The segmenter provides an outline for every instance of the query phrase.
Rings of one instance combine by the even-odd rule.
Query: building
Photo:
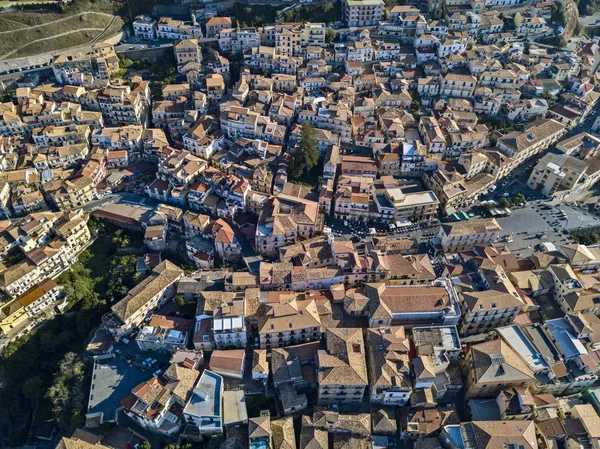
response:
[[[152,314],[155,309],[174,297],[176,293],[176,281],[184,276],[183,270],[166,260],[155,267],[150,275],[128,292],[127,296],[111,307],[111,311],[103,317],[103,322],[109,331],[120,338],[130,333],[135,327],[139,327],[146,318]]]
[[[383,0],[343,0],[343,18],[349,27],[360,26],[369,26],[378,25],[384,16],[384,9],[385,5]]]
[[[409,327],[428,324],[439,325],[457,325],[460,318],[460,306],[457,292],[451,281],[445,278],[440,278],[431,284],[419,285],[387,285],[383,283],[373,283],[365,284],[364,288],[347,290],[344,302],[345,313],[369,317],[369,327],[391,326],[392,323]]]
[[[173,46],[176,62],[180,72],[184,66],[189,62],[201,64],[202,58],[201,49],[198,43],[198,39],[185,39],[180,41]]]
[[[215,38],[219,36],[221,30],[226,29],[232,29],[232,21],[230,17],[223,17],[213,16],[205,22],[207,38]]]
[[[214,342],[217,349],[244,348],[247,346],[247,334],[245,318],[246,316],[246,300],[244,296],[241,298],[236,298],[229,302],[221,305],[213,312],[213,330]]]
[[[54,237],[47,240],[39,246],[27,251],[24,260],[11,266],[0,274],[0,287],[8,296],[13,297],[19,296],[48,278],[54,278],[70,267],[77,260],[76,256],[84,249],[91,239],[90,231],[87,225],[88,216],[80,210],[76,212],[65,213],[53,226]]]
[[[133,24],[134,36],[149,40],[155,39],[156,35],[157,21],[150,16],[146,15],[140,15],[135,18]]]
[[[273,378],[273,383],[277,389],[285,416],[304,410],[308,404],[307,394],[317,388],[317,380],[314,374],[316,368],[317,354],[321,346],[319,341],[315,341],[298,345],[281,348],[273,348],[271,352],[271,370]]]
[[[216,350],[212,352],[209,367],[210,370],[222,376],[238,379],[242,379],[244,374],[245,354],[245,349],[231,349],[229,350]]]
[[[586,162],[566,154],[554,154],[548,153],[543,156],[534,168],[528,180],[527,185],[533,189],[539,191],[549,197],[562,197],[570,193],[579,184],[586,172],[588,165]]]
[[[199,437],[223,433],[223,393],[224,391],[223,378],[219,375],[209,370],[204,370],[193,390],[190,398],[183,410],[183,416],[185,423],[184,434],[193,437]]]
[[[369,382],[365,354],[364,340],[361,329],[336,328],[334,329],[327,329],[326,334],[327,349],[318,351],[317,356],[318,400],[320,405],[361,403]]]
[[[528,124],[524,131],[514,131],[498,139],[497,145],[498,149],[508,156],[514,158],[516,165],[548,148],[553,144],[559,141],[562,136],[566,133],[566,127],[560,123],[552,119],[541,119]]]
[[[476,334],[490,331],[504,325],[511,324],[519,313],[523,311],[525,305],[521,298],[505,291],[492,290],[466,292],[462,293],[462,301],[461,305],[462,317],[460,328],[463,335]]]
[[[502,339],[497,339],[469,347],[463,362],[466,384],[466,393],[468,398],[483,397],[495,397],[503,390],[514,387],[527,387],[535,382],[534,374],[530,368],[516,351]]]
[[[477,421],[445,426],[439,438],[447,439],[449,448],[454,449],[460,448],[469,449],[491,449],[498,446],[502,447],[505,444],[510,444],[516,447],[520,446],[534,449],[538,448],[536,436],[536,429],[534,421],[515,420],[503,421]]]
[[[150,350],[155,351],[166,351],[175,352],[179,349],[184,349],[186,346],[190,329],[191,321],[186,319],[163,316],[164,315],[153,315],[149,323],[141,328],[136,338],[136,342],[141,351],[146,351]]]
[[[412,391],[412,384],[410,374],[410,360],[409,355],[410,343],[403,326],[392,326],[367,329],[366,334],[368,367],[369,371],[370,397],[370,403],[388,406],[404,406],[409,402]]]
[[[477,245],[492,243],[497,240],[502,229],[494,217],[489,219],[476,219],[442,224],[439,232],[439,236],[444,252],[449,253],[469,250]]]
[[[258,325],[259,342],[261,348],[267,349],[320,340],[323,332],[316,302],[310,298],[303,299],[301,294],[297,294],[293,292],[275,292],[271,294],[266,292],[263,294],[274,296],[274,299],[267,302],[264,316],[259,316]]]

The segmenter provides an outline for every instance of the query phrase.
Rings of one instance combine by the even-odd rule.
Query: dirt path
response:
[[[1,33],[4,33],[12,31],[17,31],[20,29],[27,28],[29,26],[28,25],[22,22],[17,21],[12,19],[7,18],[0,15],[0,19],[4,20],[4,21],[18,25],[19,25],[20,28],[19,29],[11,30],[9,30]]]
[[[98,15],[112,17],[116,17],[112,14],[105,13],[101,12],[89,11],[87,12],[83,12],[52,21],[38,25],[28,27],[25,25],[28,29],[32,29],[39,28],[58,23],[77,17],[87,14],[94,14]],[[0,31],[0,35],[10,33],[17,32],[20,30],[10,30],[6,31]],[[3,19],[6,20],[12,20],[10,19]],[[19,23],[18,21],[14,23]]]
[[[0,60],[5,59],[15,53],[31,45],[42,41],[49,40],[75,33],[79,32],[90,31],[100,31],[104,32],[105,28],[81,28],[83,29],[78,29],[55,35],[50,37],[38,39],[30,42],[22,46],[12,50],[12,51],[1,56],[0,55]]]

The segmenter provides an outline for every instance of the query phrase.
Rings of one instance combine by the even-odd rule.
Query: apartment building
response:
[[[323,229],[324,224],[322,216],[319,212],[319,204],[313,201],[284,194],[280,194],[276,197],[270,198],[259,213],[258,224],[255,235],[255,246],[258,252],[265,255],[276,255],[280,248],[295,243],[299,238],[311,238]]]
[[[132,25],[133,25],[134,35],[143,39],[151,40],[156,38],[157,20],[152,17],[148,15],[140,15],[135,18]]]
[[[89,143],[90,135],[91,131],[89,125],[82,125],[72,124],[74,125],[60,126],[56,126],[52,125],[47,127],[34,129],[31,136],[35,145],[41,148],[55,147],[68,145],[87,144]]]
[[[175,296],[176,292],[176,283],[183,275],[183,270],[166,260],[155,267],[150,275],[128,292],[124,298],[111,307],[111,311],[103,317],[103,323],[107,330],[119,338],[128,335],[135,327],[139,327],[144,320],[153,313],[153,311]]]
[[[229,110],[221,112],[220,119],[221,128],[228,138],[235,140],[236,138],[243,137],[251,139],[258,139],[275,144],[282,145],[286,135],[286,127],[277,123],[267,116],[264,116],[247,108],[241,107],[231,107]]]
[[[404,406],[409,402],[412,391],[412,384],[410,374],[410,343],[403,326],[391,326],[366,329],[367,355],[369,372],[370,398],[370,403],[388,406]]]
[[[52,279],[45,279],[40,284],[33,287],[15,299],[4,302],[0,309],[0,333],[5,336],[9,335],[16,329],[21,328],[25,329],[24,324],[29,322],[32,326],[38,319],[43,318],[42,312],[58,303],[62,296],[62,288],[57,285]],[[13,334],[10,338],[15,338],[18,336]]]
[[[464,292],[462,295],[462,301],[461,306],[462,314],[462,318],[460,327],[461,335],[466,335],[487,332],[500,326],[504,326],[513,322],[517,315],[523,311],[524,303],[521,299],[509,293],[496,290],[484,290],[486,291]]]
[[[498,139],[497,146],[500,151],[508,156],[512,157],[517,165],[534,155],[538,154],[548,148],[559,140],[566,132],[565,126],[552,119],[540,119],[527,125],[524,131],[514,131]]]
[[[220,305],[213,313],[213,332],[214,342],[217,349],[246,348],[247,344],[246,313],[246,300],[244,296],[241,298],[235,298],[231,301]]]
[[[316,369],[317,354],[320,348],[320,342],[316,341],[283,348],[273,348],[271,352],[271,371],[273,375],[273,383],[278,391],[282,403],[282,407],[286,416],[302,410],[308,406],[307,393],[317,387],[315,377],[306,368]]]
[[[222,376],[209,370],[204,370],[198,381],[193,389],[190,397],[183,410],[183,418],[185,422],[183,433],[198,437],[214,435],[223,433],[224,420],[223,411],[224,407],[223,402],[224,385]]]
[[[176,62],[178,67],[181,73],[181,68],[190,62],[201,64],[202,62],[202,57],[201,48],[199,44],[197,39],[191,38],[193,39],[185,39],[180,41],[173,46]]]
[[[464,75],[450,72],[444,75],[440,74],[440,95],[449,97],[468,98],[472,98],[477,84],[477,78],[471,75]]]
[[[546,196],[551,197],[561,197],[570,193],[580,182],[584,176],[588,167],[587,162],[565,154],[554,154],[546,153],[539,161],[534,168],[526,184],[533,189],[539,191]]]
[[[64,181],[55,190],[51,190],[45,186],[46,192],[51,198],[60,211],[67,212],[83,206],[93,200],[97,194],[96,190],[96,186],[92,180],[84,176],[73,179]]]
[[[63,215],[55,224],[52,231],[54,237],[46,241],[42,245],[27,252],[24,260],[10,267],[0,274],[0,288],[6,292],[10,297],[21,295],[47,278],[54,278],[67,269],[76,261],[75,257],[91,239],[87,223],[88,218],[81,210]]]
[[[194,21],[186,21],[178,20],[168,17],[161,17],[157,23],[156,36],[160,39],[168,39],[175,40],[179,39],[202,38],[203,36],[202,29],[200,25]]]
[[[205,78],[206,86],[206,92],[207,98],[211,101],[218,101],[222,98],[226,91],[226,87],[225,82],[223,75],[218,73],[214,73],[209,75]]]
[[[383,18],[385,5],[383,0],[344,0],[342,8],[343,15],[343,19],[349,27],[368,26],[378,25]]]
[[[202,115],[194,124],[183,136],[184,148],[191,153],[196,156],[202,157],[203,159],[208,160],[217,152],[224,141],[224,137],[218,129],[217,123],[214,117],[206,115]]]
[[[226,29],[232,29],[232,21],[230,17],[225,17],[213,16],[205,22],[207,38],[217,38],[221,30]]]
[[[180,349],[185,349],[192,321],[182,318],[159,315],[153,315],[149,323],[141,328],[136,338],[136,343],[141,351],[158,351],[175,352]]]
[[[446,253],[456,252],[469,250],[477,245],[492,243],[497,240],[502,230],[496,219],[491,218],[489,219],[476,219],[465,221],[445,223],[440,227],[439,237],[443,248]]]
[[[345,405],[361,403],[369,383],[362,329],[336,328],[326,330],[326,350],[318,350],[317,357],[318,405],[329,405],[334,404]]]
[[[345,311],[355,315],[369,317],[369,327],[392,326],[392,323],[402,325],[408,328],[419,325],[433,324],[440,325],[457,325],[461,315],[458,293],[452,283],[447,278],[440,278],[430,284],[416,285],[387,285],[383,283],[366,283],[363,288],[347,290],[344,302]],[[365,302],[365,297],[370,299]]]
[[[265,315],[259,317],[258,323],[260,347],[264,349],[283,347],[307,342],[320,340],[323,332],[320,318],[315,300],[307,298],[302,299],[302,295],[291,292],[274,292],[270,294],[274,299],[265,304]]]
[[[466,394],[468,398],[497,396],[504,389],[517,387],[528,387],[536,381],[533,372],[516,351],[502,339],[498,339],[474,345],[468,348],[462,364],[466,382]]]
[[[261,34],[257,29],[251,28],[242,29],[238,28],[224,28],[219,33],[218,39],[220,51],[225,53],[232,52],[239,53],[250,50],[254,47],[259,47],[261,44]]]

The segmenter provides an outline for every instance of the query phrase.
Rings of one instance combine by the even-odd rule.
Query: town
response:
[[[8,42],[29,27],[41,36],[0,56],[0,398],[6,405],[0,415],[0,447],[55,449],[600,449],[600,183],[600,16],[589,1],[553,0],[338,0],[235,2],[150,2],[142,12],[138,2],[70,0],[47,5],[0,5],[0,27]],[[81,44],[68,29],[77,17],[98,34]],[[48,27],[74,39],[50,52]],[[49,21],[42,23],[43,8],[55,8]],[[126,11],[111,18],[107,4]],[[93,13],[107,23],[88,25]]]

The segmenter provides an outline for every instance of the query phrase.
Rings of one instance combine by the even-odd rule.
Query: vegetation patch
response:
[[[5,404],[14,404],[0,413],[0,426],[4,431],[5,442],[10,446],[22,445],[41,423],[53,420],[61,431],[67,433],[83,424],[88,387],[89,369],[84,369],[83,354],[87,343],[100,323],[101,318],[113,303],[120,299],[137,283],[144,277],[146,273],[135,273],[135,256],[122,256],[117,254],[118,248],[133,245],[141,245],[141,234],[122,231],[112,225],[90,221],[90,228],[96,228],[97,238],[87,251],[82,252],[70,271],[63,273],[56,281],[62,285],[69,303],[68,311],[51,319],[42,327],[10,344],[0,357],[0,401]]]

